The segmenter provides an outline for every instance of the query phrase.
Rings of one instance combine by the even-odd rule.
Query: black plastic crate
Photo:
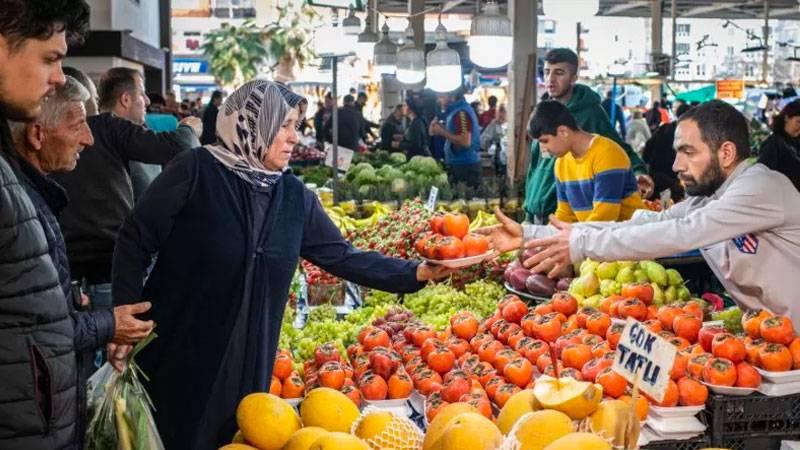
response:
[[[702,435],[695,438],[684,440],[654,441],[640,448],[640,450],[697,450],[709,447],[710,445],[710,438],[706,435]]]
[[[718,444],[714,444],[730,450],[779,450],[781,446],[781,441],[788,440],[798,440],[798,435],[790,436],[777,436],[773,434],[766,435],[734,438],[726,437]]]
[[[780,440],[800,435],[800,394],[791,395],[780,397],[769,397],[757,393],[744,397],[735,397],[712,394],[707,402],[706,411],[712,445],[720,447],[727,447],[726,442],[731,441],[732,448],[751,448],[748,440],[757,439],[777,439],[778,445],[773,447],[778,449]],[[745,446],[732,446],[739,441]],[[769,445],[760,448],[774,448]]]

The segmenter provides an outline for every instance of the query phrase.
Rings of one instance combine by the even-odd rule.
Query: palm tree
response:
[[[245,82],[254,78],[265,63],[269,53],[264,45],[263,32],[254,22],[248,20],[238,27],[224,22],[220,28],[207,33],[202,49],[210,65],[211,72],[221,86],[231,89],[239,86]]]

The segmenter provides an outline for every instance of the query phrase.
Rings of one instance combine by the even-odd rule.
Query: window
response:
[[[676,49],[677,55],[688,55],[690,51],[690,46],[692,46],[688,43],[676,43]]]
[[[747,64],[745,70],[745,76],[750,77],[754,77],[755,75],[755,66],[753,65]]]
[[[698,64],[696,67],[696,74],[697,76],[702,77],[706,76],[706,71],[705,64]]]
[[[691,25],[689,24],[677,24],[676,28],[676,32],[678,36],[689,36],[691,31]]]
[[[555,21],[551,20],[541,19],[538,22],[538,26],[539,32],[550,34],[555,33],[556,28]]]
[[[732,46],[728,46],[727,49],[727,55],[730,56],[734,56],[734,47]]]
[[[214,17],[225,18],[250,18],[255,17],[256,14],[254,6],[254,0],[213,0]]]

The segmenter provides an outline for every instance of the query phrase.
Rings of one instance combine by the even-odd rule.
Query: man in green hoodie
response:
[[[576,84],[578,72],[578,57],[573,51],[565,48],[551,49],[545,56],[544,76],[547,93],[546,97],[565,104],[582,130],[612,139],[623,148],[631,161],[631,167],[636,175],[640,190],[648,195],[653,186],[653,181],[647,174],[647,168],[640,158],[633,150],[618,134],[611,125],[610,120],[602,106],[600,96],[588,87],[581,84]],[[545,152],[541,152],[538,141],[534,141],[531,146],[531,164],[526,181],[524,210],[528,221],[537,224],[546,224],[550,214],[554,213],[557,206],[556,187],[554,171],[555,158]]]

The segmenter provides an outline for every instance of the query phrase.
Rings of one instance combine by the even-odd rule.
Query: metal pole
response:
[[[762,68],[762,79],[765,84],[768,80],[769,67],[769,63],[768,59],[769,53],[769,0],[763,0],[764,22],[763,32],[764,40],[764,46],[765,48],[763,53]]]
[[[611,102],[611,106],[610,117],[611,125],[614,130],[616,130],[615,120],[616,116],[616,106],[617,84],[617,77],[613,75],[612,79]]]
[[[672,29],[671,52],[671,60],[670,67],[671,77],[674,81],[676,75],[675,71],[676,59],[676,32],[677,24],[676,26],[677,10],[677,0],[671,0],[671,15]]]
[[[331,56],[332,70],[332,87],[331,91],[334,104],[332,112],[332,136],[333,170],[332,187],[335,204],[337,201],[338,169],[338,94],[337,90],[338,78],[338,56]]]
[[[579,75],[580,72],[581,62],[580,57],[581,59],[581,36],[582,26],[580,22],[576,22],[576,53],[578,62],[578,66],[577,71]]]

